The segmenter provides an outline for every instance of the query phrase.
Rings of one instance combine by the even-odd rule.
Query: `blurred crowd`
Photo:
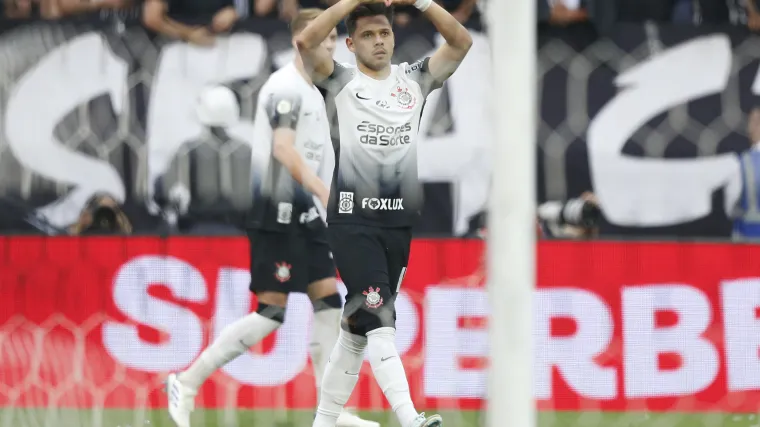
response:
[[[27,19],[45,19],[52,20],[72,17],[95,12],[110,11],[122,11],[128,15],[140,17],[144,25],[151,30],[169,37],[203,45],[210,43],[214,35],[229,31],[238,20],[252,17],[278,19],[288,22],[295,16],[299,8],[327,8],[338,0],[5,0],[1,16],[6,19],[22,20]],[[478,24],[480,17],[476,0],[436,0],[463,23]],[[400,27],[410,26],[419,16],[419,12],[413,6],[396,11],[395,24]]]
[[[189,18],[195,24],[200,17],[208,18],[209,32],[228,30],[236,20],[252,16],[278,18],[288,22],[300,7],[328,7],[337,0],[4,0],[3,17],[11,19],[56,19],[96,11],[119,9],[140,11],[147,27],[170,36],[188,38],[202,42],[207,41],[207,35],[200,32],[193,35],[185,21]],[[754,30],[760,29],[760,6],[753,0],[538,0],[539,21],[562,26],[582,22],[590,22],[605,26],[618,22],[639,22],[708,23],[712,24],[729,23],[747,25]],[[480,7],[487,7],[487,0],[437,0],[463,23],[480,19]],[[403,27],[414,21],[416,8],[399,11],[396,24]]]
[[[56,19],[107,10],[123,10],[140,17],[145,25],[152,30],[170,37],[201,44],[209,43],[215,33],[221,33],[230,29],[237,20],[252,17],[264,17],[289,21],[300,7],[328,7],[337,0],[4,0],[3,17],[7,19]],[[603,28],[608,28],[618,22],[633,23],[650,21],[689,24],[731,24],[745,25],[754,30],[760,30],[760,5],[758,0],[537,0],[539,22],[559,26],[566,26],[579,23],[590,23]],[[463,23],[477,25],[481,17],[481,9],[486,9],[488,0],[436,0]],[[416,9],[397,10],[396,25],[402,27],[412,24],[418,16]]]
[[[609,29],[616,23],[641,23],[645,22],[687,24],[724,24],[745,25],[754,30],[760,30],[760,3],[756,0],[539,0],[539,21],[553,25],[564,26],[578,23],[589,22],[603,29]]]
[[[1,0],[4,6],[0,11],[4,20],[19,23],[28,20],[51,20],[107,14],[111,13],[137,20],[147,29],[169,38],[203,46],[214,44],[214,36],[231,31],[238,21],[250,18],[265,18],[289,22],[299,8],[314,7],[326,8],[338,0]],[[752,30],[760,30],[760,0],[537,0],[538,24],[543,27],[595,27],[602,31],[614,27],[616,23],[636,23],[649,22],[693,25],[706,24],[730,24],[747,26]],[[563,237],[592,237],[598,234],[598,222],[602,215],[592,192],[576,199],[545,204],[539,208],[539,231],[542,236]],[[99,195],[88,203],[79,220],[67,231],[72,234],[104,231],[130,233],[132,226],[118,204],[106,195]],[[489,0],[435,0],[447,9],[463,24],[473,27],[481,27],[481,18],[487,10]],[[419,17],[417,9],[411,8],[397,11],[395,23],[398,27],[414,27]],[[482,216],[475,220],[475,230],[482,229],[485,220]]]

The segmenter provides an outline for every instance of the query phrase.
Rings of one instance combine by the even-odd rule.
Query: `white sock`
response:
[[[330,354],[338,341],[342,309],[332,308],[315,311],[312,329],[312,337],[310,345],[310,349],[317,391],[317,396],[319,396],[324,373],[326,369]]]
[[[324,374],[319,403],[316,416],[312,427],[335,427],[338,418],[349,398],[359,378],[359,374],[364,358],[364,350],[367,345],[367,338],[351,334],[341,329],[339,333],[338,341],[332,351]]]
[[[402,427],[409,427],[418,415],[413,405],[406,376],[402,362],[395,345],[395,328],[389,327],[383,327],[367,332],[369,360],[376,380],[396,415]]]
[[[252,346],[259,342],[283,324],[254,312],[234,322],[226,327],[212,345],[206,348],[190,367],[178,376],[182,384],[197,391],[211,374],[246,351]]]

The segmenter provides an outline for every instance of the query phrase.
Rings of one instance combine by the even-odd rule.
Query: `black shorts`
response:
[[[372,330],[381,327],[395,327],[396,314],[394,306],[395,298],[400,289],[408,263],[412,237],[411,228],[384,228],[359,225],[333,224],[328,227],[328,236],[339,274],[347,289],[343,328],[354,334],[363,335]]]
[[[251,260],[251,277],[250,290],[255,293],[264,292],[275,292],[288,293],[295,292],[306,293],[308,285],[316,281],[337,276],[335,266],[327,240],[324,228],[297,233],[286,233],[252,229],[248,230]]]

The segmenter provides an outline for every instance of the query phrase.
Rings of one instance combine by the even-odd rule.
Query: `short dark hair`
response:
[[[368,4],[364,4],[359,6],[352,11],[345,20],[346,27],[347,27],[349,36],[353,35],[356,29],[356,25],[359,18],[377,16],[382,15],[386,17],[391,25],[393,24],[393,15],[394,13],[393,6],[388,7],[381,3],[372,3]]]

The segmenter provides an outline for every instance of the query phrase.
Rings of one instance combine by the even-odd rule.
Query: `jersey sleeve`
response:
[[[323,157],[318,174],[319,178],[323,181],[326,187],[332,192],[332,188],[331,188],[335,165],[335,151],[333,145],[329,142],[324,145]],[[317,206],[321,216],[326,220],[326,206],[322,206],[321,203],[316,196],[314,198],[316,207]]]
[[[352,66],[334,61],[334,69],[332,74],[316,85],[328,91],[329,93],[336,94],[341,90],[353,79],[355,72],[354,68]]]
[[[426,96],[434,90],[442,87],[443,83],[436,80],[429,72],[429,63],[430,57],[426,57],[411,64],[407,64],[405,68],[405,73],[409,79],[415,81],[419,84],[424,96]]]
[[[266,96],[265,105],[265,110],[270,124],[273,129],[282,128],[286,128],[295,129],[297,125],[301,106],[301,96],[292,90],[284,89],[271,90]]]

